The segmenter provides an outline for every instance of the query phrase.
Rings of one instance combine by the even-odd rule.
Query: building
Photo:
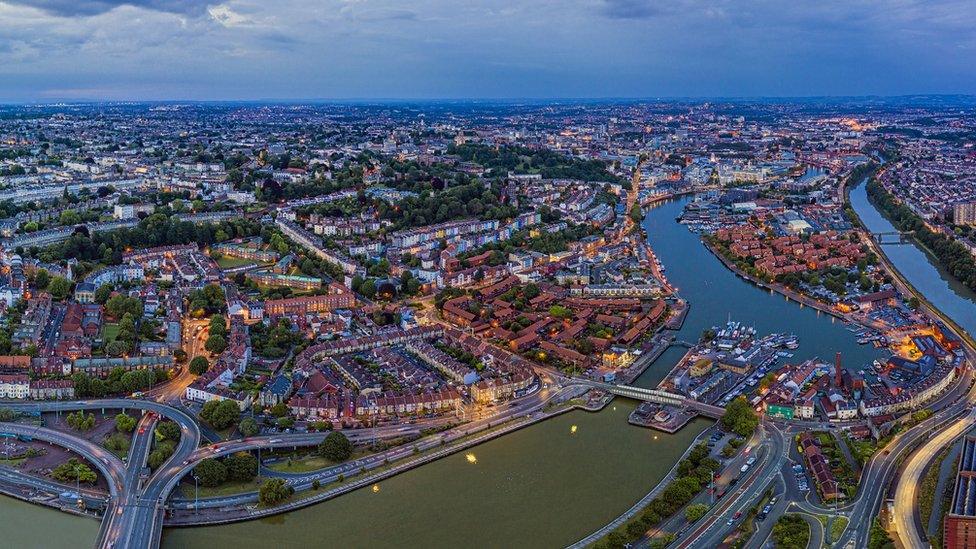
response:
[[[305,291],[314,290],[320,288],[322,284],[322,279],[314,277],[310,277],[298,275],[288,275],[280,274],[267,270],[249,271],[246,276],[257,284],[267,286],[283,286]]]
[[[30,398],[34,400],[61,400],[74,398],[74,382],[69,379],[42,379],[30,381]]]
[[[30,394],[30,380],[28,375],[24,374],[0,374],[0,398],[15,399],[27,399]]]
[[[262,387],[259,396],[259,404],[266,407],[270,407],[280,403],[284,403],[291,392],[292,386],[291,380],[283,375],[278,375]]]
[[[296,315],[303,316],[310,313],[327,313],[337,309],[346,309],[354,307],[356,303],[355,295],[343,285],[334,282],[329,284],[328,289],[329,293],[325,295],[269,300],[264,303],[264,314],[271,315]]]
[[[957,203],[953,207],[953,222],[958,225],[976,225],[976,202]]]
[[[950,549],[976,548],[976,437],[966,435],[964,439],[959,461],[951,505],[945,517],[944,525],[943,548]]]

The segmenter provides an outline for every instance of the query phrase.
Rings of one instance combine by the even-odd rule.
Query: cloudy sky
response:
[[[0,0],[0,101],[35,101],[104,99],[517,98],[700,96],[784,96],[937,93],[976,93],[976,0],[229,0],[218,3],[196,0]]]

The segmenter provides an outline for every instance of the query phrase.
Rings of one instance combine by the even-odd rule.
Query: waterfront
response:
[[[937,262],[938,261],[912,240],[902,243],[882,244],[885,254],[898,270],[927,300],[953,320],[971,335],[976,332],[976,294],[964,285],[951,277]],[[849,202],[867,228],[873,233],[896,232],[898,231],[871,202],[867,195],[866,186],[863,181],[849,191]]]
[[[270,542],[286,547],[320,543],[383,546],[422,545],[441,548],[462,543],[484,546],[557,546],[572,543],[622,513],[662,478],[694,437],[710,423],[701,419],[673,436],[627,425],[627,416],[636,404],[619,398],[601,413],[572,412],[474,448],[477,464],[469,464],[462,453],[385,481],[377,494],[365,489],[297,512],[266,520],[218,527],[166,530],[163,547],[264,547]],[[682,296],[691,302],[690,313],[677,338],[694,342],[703,329],[722,324],[729,318],[755,326],[762,332],[794,332],[801,340],[792,362],[816,356],[829,360],[840,350],[848,367],[857,368],[880,355],[874,347],[857,345],[851,332],[839,321],[758,288],[736,277],[698,242],[698,237],[674,221],[687,198],[661,204],[650,211],[645,222],[652,246]],[[97,528],[97,522],[64,514],[53,518],[76,545],[90,544]],[[637,381],[642,386],[654,386],[680,358],[685,349],[672,346]],[[18,520],[17,546],[28,546],[50,527],[36,521]],[[3,497],[0,512],[11,514],[54,513]],[[915,270],[905,273],[915,284]],[[578,427],[575,435],[570,433],[572,424]]]

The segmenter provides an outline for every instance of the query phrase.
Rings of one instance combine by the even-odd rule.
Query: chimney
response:
[[[837,351],[835,361],[835,383],[837,388],[842,388],[842,374],[841,357],[841,353]]]

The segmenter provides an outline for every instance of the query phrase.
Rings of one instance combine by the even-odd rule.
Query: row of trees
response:
[[[95,424],[95,419],[94,414],[86,414],[83,409],[78,411],[69,413],[66,418],[67,425],[72,428],[79,431],[86,431],[92,429]]]
[[[167,371],[162,369],[148,370],[135,370],[127,371],[124,367],[113,368],[105,379],[90,376],[81,372],[73,374],[72,379],[75,385],[75,395],[80,398],[86,398],[90,397],[99,398],[111,394],[130,393],[147,389],[154,384],[167,380],[169,375]]]
[[[705,444],[699,444],[694,447],[678,465],[679,478],[669,484],[662,493],[651,501],[638,518],[633,519],[622,532],[613,532],[596,547],[611,548],[622,547],[639,539],[650,529],[677,512],[686,505],[705,487],[710,483],[715,473],[721,466],[717,461],[709,457],[709,450]],[[701,518],[698,508],[693,511],[693,505],[686,510],[686,518],[691,521]],[[661,539],[662,543],[668,540]]]
[[[195,242],[202,245],[209,245],[221,240],[254,236],[261,233],[261,226],[257,221],[241,218],[214,224],[203,224],[181,221],[175,216],[168,216],[162,213],[156,213],[141,220],[135,228],[101,232],[90,235],[85,227],[79,229],[65,241],[40,250],[33,248],[29,251],[44,262],[57,262],[71,258],[86,261],[112,265],[121,263],[123,254],[126,250]],[[21,248],[19,253],[26,253]]]

